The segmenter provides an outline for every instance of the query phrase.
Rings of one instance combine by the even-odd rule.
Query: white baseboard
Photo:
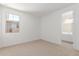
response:
[[[35,40],[23,41],[11,44],[3,45],[0,46],[0,48],[3,48],[16,45],[24,43],[28,43],[32,41],[38,40],[40,39],[33,39]]]

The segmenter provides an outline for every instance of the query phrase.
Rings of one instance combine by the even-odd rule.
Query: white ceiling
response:
[[[16,9],[22,11],[31,13],[37,16],[42,16],[47,14],[51,12],[53,12],[59,9],[63,8],[67,6],[72,5],[72,3],[9,3],[5,4],[2,4],[8,7]]]

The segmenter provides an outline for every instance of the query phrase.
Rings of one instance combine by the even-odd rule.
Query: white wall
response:
[[[2,9],[2,34],[0,33],[2,36],[2,40],[1,38],[0,42],[2,42],[0,45],[0,47],[7,46],[20,43],[27,42],[34,40],[40,39],[39,38],[39,33],[40,29],[39,31],[40,23],[40,22],[39,18],[32,15],[28,13],[25,13],[15,10],[5,7],[0,8]],[[5,33],[5,22],[7,18],[6,16],[8,16],[6,15],[10,13],[15,14],[20,16],[21,17],[20,20],[20,32],[16,33]]]
[[[2,16],[2,7],[0,5],[0,45],[2,45],[2,19],[1,14]]]
[[[49,15],[42,18],[41,28],[42,26],[41,31],[41,38],[48,41],[55,43],[60,44],[61,40],[60,42],[61,34],[60,36],[61,32],[61,26],[60,28],[61,24],[61,20],[60,22],[61,18],[59,13],[58,15],[56,11],[55,13],[53,13]]]
[[[73,42],[74,42],[73,46],[75,49],[79,49],[79,7],[78,9],[79,5],[79,4],[75,4],[71,6],[69,6],[67,7],[56,11],[51,13],[52,14],[50,14],[46,16],[42,17],[42,21],[41,25],[42,23],[41,28],[42,26],[41,31],[41,38],[50,42],[57,43],[57,44],[61,44],[62,37],[63,39],[66,39],[73,38]],[[63,35],[62,34],[61,28],[62,22],[62,14],[68,11],[74,11],[74,18],[73,31],[73,35],[65,38]],[[63,37],[64,37],[64,38],[63,38]]]

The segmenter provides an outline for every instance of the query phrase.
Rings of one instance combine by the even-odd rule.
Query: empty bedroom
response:
[[[78,6],[79,8],[79,3],[0,3],[0,35],[1,33],[0,38],[0,56],[79,56],[79,10]]]

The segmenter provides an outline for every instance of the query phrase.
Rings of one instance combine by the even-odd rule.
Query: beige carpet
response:
[[[33,41],[28,43],[20,44],[18,45],[5,48],[1,48],[0,51],[0,55],[3,56],[74,56],[72,55],[76,56],[74,55],[79,55],[79,52],[74,50],[75,49],[70,49],[63,46],[58,45],[50,43],[46,41],[40,40],[35,40],[37,41]]]

